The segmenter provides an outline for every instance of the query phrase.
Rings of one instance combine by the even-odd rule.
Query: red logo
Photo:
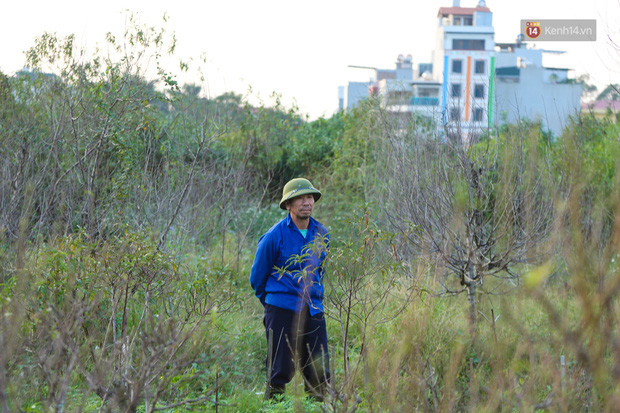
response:
[[[525,33],[526,36],[531,39],[534,39],[540,36],[542,29],[539,22],[526,22]]]

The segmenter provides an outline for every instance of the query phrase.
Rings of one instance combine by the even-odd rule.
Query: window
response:
[[[475,73],[478,74],[484,74],[485,72],[485,61],[483,60],[476,60],[475,63]]]
[[[453,16],[453,20],[452,24],[455,26],[472,26],[473,24],[473,17],[471,16]]]
[[[450,120],[453,121],[460,121],[460,109],[457,107],[452,107],[450,110]]]
[[[477,98],[484,98],[485,96],[485,88],[483,84],[475,84],[474,89],[474,97]]]
[[[452,60],[452,73],[462,73],[462,60]]]
[[[484,39],[452,39],[452,50],[484,50],[485,44]]]
[[[484,113],[482,108],[474,108],[473,113],[473,121],[477,121],[478,122],[483,121],[483,119]]]
[[[459,83],[455,83],[451,84],[451,97],[453,97],[457,98],[461,97],[461,84]]]
[[[418,91],[418,96],[421,97],[432,97],[437,96],[437,94],[435,90],[430,88],[420,88]]]

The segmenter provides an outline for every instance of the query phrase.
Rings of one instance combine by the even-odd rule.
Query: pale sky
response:
[[[352,80],[368,80],[372,74],[369,70],[347,68],[354,65],[393,69],[398,54],[412,54],[414,65],[431,61],[439,6],[452,6],[453,0],[404,1],[400,0],[317,0],[304,2],[292,0],[180,0],[172,1],[150,0],[109,0],[98,2],[79,0],[51,0],[6,1],[0,9],[0,71],[9,75],[25,66],[24,52],[34,44],[35,37],[47,32],[63,35],[75,34],[77,43],[89,47],[96,43],[103,45],[106,32],[122,36],[126,23],[126,10],[132,11],[143,24],[164,27],[177,38],[177,57],[184,59],[206,57],[204,92],[211,98],[230,91],[246,95],[251,87],[250,102],[260,99],[270,106],[272,92],[280,93],[287,108],[295,100],[301,112],[313,119],[320,116],[330,117],[338,108],[338,87]],[[496,42],[513,42],[519,33],[521,19],[597,19],[597,42],[538,42],[535,47],[569,52],[544,61],[545,66],[573,68],[576,76],[587,72],[598,87],[611,83],[620,83],[620,0],[488,0],[487,5],[492,11]],[[479,0],[461,0],[461,7],[475,7]],[[197,78],[187,78],[187,82],[200,83]],[[162,20],[165,13],[168,18],[167,24]]]

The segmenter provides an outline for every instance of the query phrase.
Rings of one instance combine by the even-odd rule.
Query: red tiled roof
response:
[[[473,8],[461,7],[440,7],[438,14],[438,16],[453,15],[473,15],[474,11],[489,12],[491,10],[487,7],[477,7]]]

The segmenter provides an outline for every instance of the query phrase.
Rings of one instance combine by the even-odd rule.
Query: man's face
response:
[[[311,194],[307,194],[299,196],[293,198],[286,203],[286,207],[290,212],[293,217],[300,219],[309,219],[313,210],[314,202],[314,196]]]

